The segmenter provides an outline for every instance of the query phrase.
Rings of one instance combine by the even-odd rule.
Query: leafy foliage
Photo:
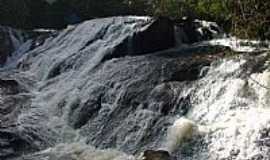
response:
[[[181,20],[183,16],[192,19],[198,18],[217,22],[221,25],[228,31],[242,38],[253,38],[270,39],[270,30],[268,26],[270,25],[270,1],[252,0],[97,0],[57,0],[54,4],[50,5],[43,0],[0,0],[0,24],[9,25],[23,28],[46,27],[62,28],[69,24],[88,19],[107,16],[128,15],[140,15],[163,16],[167,16],[175,20]]]
[[[248,38],[260,37],[262,39],[270,39],[270,31],[269,27],[270,23],[270,1],[252,0],[239,0],[234,2],[234,9],[232,19],[233,24],[232,31],[238,36]]]
[[[48,23],[49,19],[47,15],[48,11],[48,5],[45,1],[41,0],[0,0],[0,24],[5,25],[14,26],[12,27],[26,28],[41,27],[45,26],[44,24]]]

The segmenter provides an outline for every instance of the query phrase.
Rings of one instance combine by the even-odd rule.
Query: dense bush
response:
[[[30,16],[30,11],[28,7],[23,1],[11,0],[0,0],[0,19],[1,24],[8,25],[19,26],[28,25]]]
[[[71,23],[75,23],[83,20],[100,17],[120,15],[140,15],[167,16],[177,20],[181,20],[183,16],[193,19],[195,18],[218,22],[221,25],[228,31],[233,33],[238,36],[244,38],[255,38],[270,39],[270,31],[268,26],[270,25],[270,1],[252,0],[57,0],[54,4],[50,5],[43,0],[0,0],[0,24],[9,25],[22,28],[47,27],[62,28]]]
[[[44,24],[48,24],[49,19],[47,15],[49,6],[45,1],[41,0],[0,0],[0,24],[5,25],[14,26],[12,27],[26,28],[43,27],[47,26]]]
[[[156,4],[157,4],[153,11],[154,15],[163,15],[168,16],[174,19],[180,19],[183,17],[187,17],[191,19],[203,19],[205,20],[218,22],[220,24],[229,29],[231,25],[232,13],[233,13],[232,6],[232,0],[156,0]]]
[[[262,39],[270,39],[270,28],[269,30],[270,22],[270,1],[252,0],[239,0],[234,2],[233,7],[233,12],[232,21],[233,23],[232,28],[232,32],[238,36],[246,38],[252,38],[259,37]]]
[[[270,1],[252,0],[153,0],[154,6],[150,12],[150,14],[157,15],[163,15],[168,16],[174,19],[178,19],[184,16],[191,18],[195,18],[218,22],[221,25],[228,31],[239,37],[244,38],[251,38],[270,39],[270,28],[269,30],[270,22]]]

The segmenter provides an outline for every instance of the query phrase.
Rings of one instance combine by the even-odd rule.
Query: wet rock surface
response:
[[[171,25],[167,20],[154,20],[148,17],[114,17],[88,21],[75,26],[70,26],[66,29],[47,38],[16,61],[17,68],[12,71],[3,69],[0,76],[0,160],[36,160],[40,159],[59,160],[101,160],[105,159],[122,160],[134,160],[134,155],[138,155],[143,152],[148,160],[170,160],[174,157],[178,159],[220,159],[228,157],[218,145],[233,144],[225,136],[231,136],[230,127],[223,126],[219,128],[217,122],[230,121],[232,117],[248,110],[256,104],[268,105],[267,91],[259,92],[256,83],[250,80],[255,75],[259,82],[267,86],[267,67],[268,55],[262,53],[228,57],[222,60],[224,48],[204,46],[193,46],[179,50],[163,50],[171,47],[174,43]],[[193,118],[192,124],[197,122],[210,128],[207,136],[201,135],[194,138],[179,148],[174,148],[177,152],[169,154],[166,150],[156,150],[163,147],[169,127],[182,116]],[[259,144],[263,147],[268,147],[268,130],[262,130]],[[249,132],[250,128],[244,128],[249,125],[240,124],[241,131],[248,131],[240,134],[249,135],[257,134],[257,130]],[[243,152],[236,147],[230,154],[238,160]],[[243,107],[241,112],[235,112],[239,107]],[[225,97],[229,97],[227,101],[222,101]],[[177,133],[173,134],[181,133],[181,125]],[[157,35],[160,28],[163,32]],[[253,113],[261,115],[257,110]],[[227,114],[231,115],[222,119]],[[173,137],[171,140],[179,140]],[[217,143],[220,138],[221,144]],[[142,41],[148,45],[141,44]],[[153,44],[163,44],[157,46]]]
[[[144,158],[142,159],[147,160],[172,160],[172,158],[171,158],[169,153],[167,151],[157,150],[159,151],[150,150],[146,150],[148,151],[144,151],[143,156]]]
[[[112,145],[115,147],[130,153],[135,153],[140,146],[147,148],[153,146],[157,146],[156,141],[157,136],[165,133],[166,125],[170,124],[170,117],[177,115],[185,115],[189,107],[189,97],[184,97],[180,100],[176,98],[180,95],[181,88],[186,84],[174,80],[174,75],[185,68],[190,68],[192,63],[184,57],[174,58],[173,59],[156,56],[142,56],[137,58],[132,57],[109,61],[100,67],[103,69],[97,68],[97,72],[93,74],[96,79],[92,81],[88,81],[89,88],[88,93],[88,99],[94,99],[94,104],[100,105],[98,113],[93,116],[87,116],[90,120],[86,123],[81,123],[82,128],[81,131],[83,135],[87,135],[88,143],[101,148],[106,148]],[[77,124],[81,114],[87,113],[87,110],[84,109],[85,103],[76,104],[76,111],[72,111],[75,124]],[[94,82],[101,82],[104,86],[96,86]],[[100,73],[100,69],[107,72]],[[95,100],[100,102],[96,104]],[[80,115],[75,117],[76,113]],[[203,65],[205,60],[202,60]],[[106,125],[107,122],[111,125]],[[184,77],[188,79],[190,77]]]
[[[186,114],[190,106],[189,97],[177,98],[187,81],[199,79],[199,70],[204,66],[211,65],[208,59],[197,60],[179,55],[175,57],[166,56],[169,52],[158,55],[145,53],[171,47],[174,43],[172,26],[166,20],[154,21],[148,18],[138,19],[117,17],[91,21],[67,29],[54,38],[50,37],[40,46],[30,52],[19,61],[19,66],[29,78],[19,76],[12,80],[0,81],[2,85],[4,105],[1,109],[2,119],[1,144],[6,146],[7,150],[0,151],[2,159],[43,149],[54,145],[59,142],[72,141],[77,133],[86,138],[86,143],[90,144],[99,148],[116,148],[129,153],[137,153],[145,149],[154,148],[161,144],[157,139],[162,140],[167,128],[173,121],[172,116]],[[129,37],[133,37],[131,44],[134,50],[130,52],[126,50],[112,50],[125,43]],[[75,36],[81,33],[90,33],[84,37],[78,37],[77,42],[73,48],[70,43],[77,40]],[[138,45],[141,41],[145,43],[164,44],[156,47]],[[123,53],[122,57],[104,60],[105,55],[117,55]],[[29,87],[27,91],[21,88],[20,82]],[[119,28],[121,33],[125,29],[127,34],[114,33]],[[101,50],[101,44],[108,46],[108,50]],[[158,34],[160,27],[164,30],[159,36]],[[15,95],[12,97],[6,97],[9,93]],[[136,56],[133,53],[147,55]],[[163,39],[166,33],[168,38]]]
[[[13,52],[17,49],[18,49],[19,45],[26,41],[25,40],[22,35],[19,35],[23,33],[19,33],[15,31],[17,30],[10,29],[12,28],[0,26],[0,64],[3,65],[6,61],[7,59],[11,54]]]
[[[35,30],[37,31],[30,31],[15,29],[9,27],[3,26],[0,25],[0,66],[3,67],[8,67],[8,64],[12,62],[12,61],[16,61],[24,54],[43,44],[45,40],[46,39],[52,35],[53,35],[53,31],[47,30],[41,31]]]
[[[23,86],[19,84],[16,80],[12,79],[7,80],[1,79],[0,82],[0,118],[0,149],[1,147],[0,156],[1,158],[19,155],[24,152],[29,152],[31,149],[31,143],[27,142],[24,138],[18,131],[16,127],[18,126],[18,117],[23,109],[23,108],[28,106],[29,104],[30,106],[30,100],[31,96],[26,94],[28,93],[27,92]]]

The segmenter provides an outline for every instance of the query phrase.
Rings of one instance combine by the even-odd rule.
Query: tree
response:
[[[1,24],[6,25],[10,25],[16,27],[26,26],[30,26],[31,25],[29,19],[28,19],[30,16],[30,12],[28,7],[25,2],[26,1],[14,0],[1,0],[0,3],[0,18]]]

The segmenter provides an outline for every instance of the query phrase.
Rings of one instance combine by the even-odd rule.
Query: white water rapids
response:
[[[207,75],[196,83],[193,87],[184,89],[181,94],[192,94],[192,109],[185,118],[176,119],[174,125],[170,127],[168,134],[163,143],[165,145],[161,148],[172,152],[179,150],[185,146],[194,151],[192,155],[180,154],[179,158],[186,160],[217,160],[233,158],[236,160],[248,160],[255,156],[262,155],[267,155],[268,147],[258,147],[257,142],[260,141],[260,135],[263,130],[270,128],[270,113],[269,102],[270,90],[265,87],[270,87],[270,71],[265,71],[261,73],[252,74],[248,79],[242,79],[236,76],[238,72],[241,72],[241,68],[246,62],[240,58],[237,59],[221,60],[211,66]],[[114,150],[97,150],[82,143],[75,144],[61,144],[54,148],[41,152],[44,153],[49,152],[60,157],[64,155],[71,154],[74,160],[132,160],[137,158]],[[203,139],[204,143],[200,145],[191,146],[190,142],[195,140],[199,137]],[[264,157],[263,160],[267,160],[268,157]],[[207,149],[204,149],[206,144]]]
[[[269,97],[270,95],[270,72],[267,70],[261,73],[251,74],[249,78],[242,79],[234,76],[236,74],[241,71],[243,66],[246,62],[240,58],[239,59],[225,60],[221,60],[210,67],[208,74],[197,83],[193,88],[189,88],[182,93],[185,94],[192,92],[193,96],[192,100],[193,106],[191,110],[186,117],[198,126],[202,128],[205,142],[208,146],[208,151],[198,151],[187,159],[207,159],[211,160],[228,158],[232,157],[237,160],[246,160],[258,155],[265,155],[267,151],[267,147],[258,147],[256,142],[260,140],[260,133],[265,129],[269,129],[270,117]],[[175,131],[181,134],[181,130],[177,129]],[[200,150],[200,146],[196,147]],[[267,157],[263,158],[266,160]]]
[[[218,45],[227,47],[244,54],[216,59],[209,66],[205,66],[201,69],[199,79],[185,80],[168,84],[179,86],[170,90],[177,102],[182,100],[181,98],[189,97],[190,107],[184,116],[177,108],[178,115],[162,114],[155,110],[156,105],[148,108],[136,101],[132,101],[142,94],[145,99],[150,93],[144,96],[143,92],[150,92],[167,81],[163,80],[149,79],[145,75],[162,79],[166,79],[166,71],[169,67],[171,58],[165,60],[155,55],[150,58],[144,55],[126,55],[110,59],[104,62],[104,57],[113,54],[115,48],[128,38],[149,27],[147,23],[149,17],[139,17],[119,18],[111,19],[101,19],[85,22],[77,26],[70,26],[55,37],[49,37],[41,46],[29,51],[32,40],[27,41],[21,45],[16,47],[17,49],[7,61],[3,71],[16,67],[20,70],[21,77],[17,78],[18,72],[14,76],[20,82],[24,80],[24,76],[32,80],[25,85],[32,97],[30,106],[22,106],[16,120],[16,133],[26,140],[32,140],[33,146],[38,146],[38,151],[21,155],[18,160],[108,160],[137,160],[141,151],[149,148],[166,150],[179,160],[269,160],[270,154],[270,66],[269,49],[269,45],[260,46],[258,42],[250,41],[251,46],[241,45],[249,41],[240,40],[233,38],[223,38],[201,42],[191,45],[183,45],[161,52],[168,52],[167,56],[173,53],[185,52],[187,48],[194,48],[205,45],[214,46]],[[160,132],[154,138],[148,131],[155,130],[154,126],[169,126],[168,130]],[[254,67],[256,71],[250,71],[249,64],[253,62],[249,57],[254,57],[254,62],[261,67]],[[265,53],[247,53],[257,51],[258,48]],[[142,150],[132,151],[137,146]],[[91,127],[101,129],[95,131]],[[133,88],[138,89],[133,94]],[[159,64],[155,63],[156,56]],[[151,138],[152,142],[145,142]],[[122,109],[127,113],[121,113]],[[262,58],[262,61],[255,61]],[[179,74],[184,72],[175,72]]]

